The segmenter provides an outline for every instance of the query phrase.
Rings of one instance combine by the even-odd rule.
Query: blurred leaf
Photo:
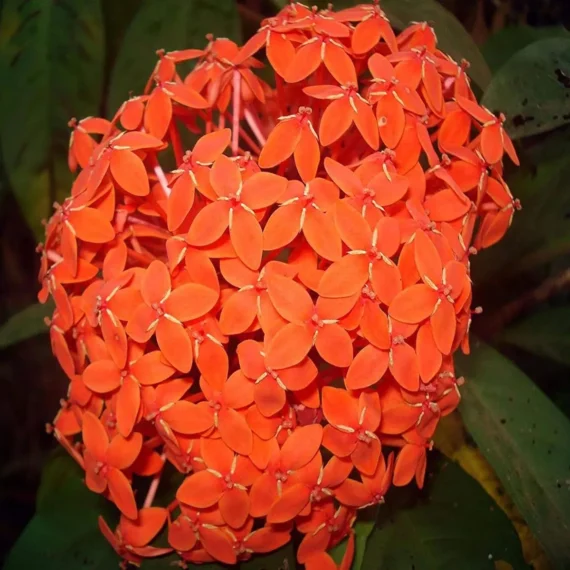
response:
[[[100,514],[108,517],[109,509],[108,502],[100,496],[89,491],[85,486],[82,479],[83,473],[72,459],[58,452],[54,458],[48,462],[44,470],[40,487],[38,492],[36,513],[7,557],[4,570],[60,570],[64,569],[83,570],[106,570],[117,567],[118,558],[98,529],[97,519]]]
[[[375,523],[378,513],[378,506],[358,511],[358,520],[354,523],[353,528],[355,536],[355,552],[351,570],[370,570],[363,566],[364,559],[369,538],[375,527]],[[346,550],[347,542],[347,537],[328,552],[338,566],[341,563]]]
[[[570,494],[568,489],[570,470],[570,422],[554,404],[538,389],[528,377],[506,358],[489,346],[476,340],[468,357],[460,355],[456,358],[458,371],[467,378],[460,410],[468,430],[495,471],[512,499],[544,548],[555,568],[563,569],[570,558],[570,543],[567,538],[570,527]]]
[[[463,470],[477,481],[508,517],[516,530],[520,540],[524,558],[536,570],[548,570],[550,566],[545,553],[510,497],[505,492],[504,488],[493,469],[467,433],[458,410],[441,419],[434,437],[435,447],[450,459],[458,463]]]
[[[481,51],[493,73],[497,72],[500,67],[508,61],[514,54],[533,42],[544,39],[556,37],[570,37],[570,32],[563,26],[555,26],[533,27],[525,25],[505,27],[501,29],[490,37],[481,47]]]
[[[434,29],[438,38],[438,47],[458,61],[466,58],[470,63],[469,75],[481,89],[485,89],[491,80],[491,72],[479,48],[469,33],[455,16],[435,0],[381,0],[381,7],[388,17],[393,27],[402,30],[413,22],[427,21]],[[361,0],[336,0],[333,4],[336,10],[364,3]],[[281,8],[287,4],[289,0],[274,0],[277,6]],[[316,3],[322,8],[326,8],[330,2],[325,0]]]
[[[44,319],[53,313],[53,303],[47,303],[43,305],[38,303],[30,306],[9,318],[5,323],[0,326],[0,349],[4,348],[48,331]]]
[[[194,48],[202,48],[207,44],[206,34],[211,33],[219,37],[226,37],[240,41],[240,22],[235,2],[210,0],[144,0],[127,30],[112,73],[107,109],[112,115],[124,100],[128,98],[130,92],[141,94],[157,60],[156,50],[161,49],[169,50]]]
[[[38,236],[44,232],[39,220],[49,215],[53,200],[68,193],[71,180],[66,158],[70,133],[67,124],[71,117],[82,117],[98,111],[101,95],[104,58],[103,20],[99,0],[60,0],[56,2],[41,0],[4,0],[0,21],[0,78],[2,86],[0,93],[0,134],[4,166],[12,188],[29,223]]]
[[[530,315],[503,331],[498,340],[517,346],[527,351],[553,360],[570,367],[570,307],[552,307],[541,310]]]
[[[465,570],[493,570],[495,561],[506,561],[516,570],[527,568],[522,557],[520,544],[517,535],[508,518],[476,481],[469,476],[455,463],[440,461],[434,474],[429,479],[424,501],[411,505],[405,496],[411,492],[404,488],[393,488],[387,498],[387,503],[381,508],[377,524],[369,539],[362,568],[368,570],[378,569],[401,570],[447,570],[451,568]],[[435,457],[430,456],[430,468],[433,472]]]
[[[548,131],[570,122],[570,38],[552,38],[534,42],[518,52],[507,61],[494,76],[483,97],[482,104],[491,110],[504,112],[508,119],[506,125],[511,136],[516,139]]]

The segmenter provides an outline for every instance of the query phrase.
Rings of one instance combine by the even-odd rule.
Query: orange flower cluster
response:
[[[116,532],[101,521],[102,530],[124,560],[134,563],[175,550],[183,561],[233,563],[280,547],[299,536],[298,559],[308,570],[337,568],[327,551],[348,535],[350,540],[341,568],[349,568],[354,548],[351,528],[359,508],[382,503],[390,485],[423,484],[428,450],[439,419],[458,406],[460,378],[455,377],[452,356],[457,349],[467,352],[472,309],[469,255],[500,240],[519,206],[502,178],[503,154],[518,162],[502,120],[477,104],[466,75],[467,63],[458,64],[437,48],[434,30],[425,23],[414,24],[396,36],[377,2],[340,11],[309,9],[294,1],[269,21],[242,47],[227,39],[210,39],[206,48],[160,53],[144,94],[128,99],[110,122],[96,117],[73,122],[68,165],[79,172],[68,199],[55,209],[41,253],[41,301],[51,295],[57,307],[49,326],[53,351],[70,380],[69,393],[50,429],[85,470],[88,489],[106,495],[122,513]],[[152,507],[163,470],[176,468],[184,477],[168,508]],[[272,86],[253,72],[263,66],[256,55],[264,53],[275,73]],[[169,548],[150,544],[166,525]],[[179,64],[195,61],[192,72],[182,75]]]

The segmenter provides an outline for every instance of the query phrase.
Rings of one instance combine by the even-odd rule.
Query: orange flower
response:
[[[39,301],[54,298],[56,309],[49,323],[51,348],[70,382],[50,431],[84,470],[87,486],[114,502],[122,516],[114,534],[102,519],[99,527],[124,561],[138,565],[146,558],[176,552],[180,565],[214,562],[234,564],[285,545],[297,530],[303,535],[296,557],[309,570],[348,570],[354,557],[354,522],[360,509],[383,502],[392,485],[423,484],[432,439],[440,419],[459,406],[462,380],[454,375],[453,354],[459,349],[469,353],[469,326],[473,318],[470,255],[501,240],[520,206],[503,179],[503,158],[519,163],[503,120],[477,104],[463,61],[460,65],[439,50],[433,28],[419,21],[396,35],[377,1],[336,12],[290,2],[241,47],[229,39],[208,37],[204,49],[161,50],[143,93],[129,98],[110,121],[94,117],[72,122],[68,164],[77,174],[69,196],[46,224],[46,242],[40,246]],[[257,75],[265,51],[275,82],[266,82]],[[169,463],[180,476],[178,488],[168,487],[162,479]],[[348,537],[344,558],[337,566],[328,551]],[[152,507],[158,486],[170,495],[168,509]],[[168,519],[168,548],[156,547],[157,536]],[[196,59],[191,72],[182,64]],[[189,149],[185,141],[199,137]]]

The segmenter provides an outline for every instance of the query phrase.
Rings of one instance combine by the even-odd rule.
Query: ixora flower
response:
[[[337,568],[327,551],[348,536],[348,546],[340,568],[349,568],[354,550],[353,524],[361,509],[382,503],[391,485],[422,484],[436,423],[459,405],[461,380],[454,375],[453,354],[458,349],[469,352],[468,333],[472,315],[469,255],[502,239],[518,206],[502,177],[504,155],[517,164],[517,156],[500,118],[477,104],[465,68],[438,49],[434,29],[422,22],[395,35],[378,2],[339,11],[320,11],[292,2],[241,47],[229,40],[209,38],[206,48],[160,53],[144,93],[125,102],[111,121],[91,118],[73,122],[68,165],[78,173],[70,194],[48,223],[42,252],[40,301],[52,296],[57,306],[49,327],[53,351],[70,381],[69,393],[50,429],[86,472],[87,487],[113,501],[122,515],[115,531],[100,520],[101,529],[123,560],[133,563],[175,551],[183,564],[216,561],[233,564],[298,540],[298,560],[309,569]],[[164,470],[178,470],[181,484],[171,491],[169,508],[152,506]],[[271,85],[255,74],[265,56],[275,74]],[[203,134],[192,148],[184,147],[185,131]],[[177,65],[193,59],[195,66],[184,76]]]

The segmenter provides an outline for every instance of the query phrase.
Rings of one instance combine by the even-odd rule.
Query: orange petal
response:
[[[136,519],[138,513],[133,490],[127,478],[123,472],[113,467],[109,467],[107,475],[108,486],[110,497],[122,514],[131,519]]]
[[[335,261],[339,260],[342,254],[342,243],[334,222],[331,216],[313,208],[306,209],[306,214],[303,226],[303,233],[309,244],[318,255],[330,261]]]
[[[306,125],[302,131],[301,136],[294,152],[294,160],[301,179],[305,182],[313,180],[316,175],[320,160],[320,145],[313,131]]]
[[[414,392],[419,389],[419,373],[417,357],[413,348],[406,343],[401,343],[392,345],[390,370],[396,381],[405,389]]]
[[[296,365],[306,357],[313,345],[313,336],[311,332],[307,327],[298,325],[292,323],[288,323],[275,334],[269,343],[266,352],[266,362],[268,366],[274,369],[281,369]]]
[[[126,544],[136,547],[142,547],[148,545],[160,531],[166,522],[167,516],[167,509],[156,507],[142,508],[138,513],[138,517],[134,520],[122,519],[120,523],[121,534]]]
[[[292,155],[301,136],[301,126],[299,121],[295,118],[280,121],[272,130],[260,154],[258,163],[261,168],[271,168],[283,162]]]
[[[415,324],[421,322],[430,316],[433,311],[438,298],[437,293],[425,284],[417,284],[409,287],[400,292],[393,300],[389,308],[389,315],[396,320],[409,324]]]
[[[287,180],[281,176],[266,172],[259,172],[247,179],[243,185],[241,197],[242,201],[250,208],[254,210],[263,209],[275,204],[287,189]]]
[[[110,360],[99,360],[88,365],[83,374],[83,381],[88,388],[93,391],[99,393],[103,393],[112,391],[118,388],[121,384],[121,376],[120,371],[115,363]]]
[[[107,453],[107,458],[108,464],[121,470],[129,468],[135,462],[141,451],[143,442],[142,437],[140,433],[135,432],[129,437],[124,437],[121,435],[114,436],[110,443]]]
[[[230,228],[230,236],[231,242],[234,247],[236,254],[245,265],[251,269],[257,270],[261,263],[263,248],[263,237],[262,230],[255,216],[243,209],[238,207],[233,210],[232,224]]]
[[[291,279],[278,274],[272,274],[265,277],[269,297],[275,308],[281,316],[290,322],[295,323],[300,325],[311,318],[314,309],[312,299],[304,287]]]
[[[319,138],[323,146],[329,146],[340,138],[348,130],[352,123],[353,117],[353,112],[347,97],[332,101],[325,110],[322,116],[319,131]]]
[[[138,382],[130,375],[123,379],[123,384],[118,394],[116,415],[117,417],[117,426],[119,433],[125,437],[129,436],[134,428],[139,413],[141,401],[140,388]]]
[[[292,520],[298,515],[309,502],[310,496],[310,490],[306,485],[300,484],[296,484],[285,490],[276,502],[272,505],[267,517],[268,522],[274,524],[284,523]]]
[[[361,350],[355,357],[347,372],[345,383],[347,388],[351,390],[363,389],[373,385],[382,378],[388,367],[389,355],[387,351],[379,350],[372,345],[368,345]]]
[[[237,453],[244,455],[248,455],[251,453],[253,444],[252,432],[243,415],[232,409],[222,409],[219,414],[218,430],[222,439],[226,445],[232,449]]]
[[[369,261],[366,255],[347,255],[331,265],[324,273],[319,281],[318,291],[321,296],[331,298],[340,298],[352,296],[360,292],[368,280],[368,271]]]
[[[115,231],[110,223],[100,211],[94,208],[83,208],[79,210],[72,210],[69,215],[68,220],[73,227],[76,235],[79,239],[92,243],[105,243],[111,241],[115,236]]]
[[[424,383],[428,382],[438,373],[441,368],[442,362],[442,354],[438,349],[433,336],[431,324],[427,320],[418,330],[416,342],[416,351],[418,359],[419,372],[421,378]]]
[[[318,451],[321,445],[323,434],[322,426],[318,424],[314,424],[296,428],[283,445],[281,449],[281,457],[282,465],[288,469],[296,470],[306,465],[311,461]]]
[[[242,527],[248,518],[249,513],[250,501],[247,492],[234,486],[233,488],[225,491],[219,502],[219,508],[225,522],[231,527],[236,529]]]
[[[201,210],[198,213],[192,222],[187,237],[188,243],[197,246],[204,246],[212,244],[222,236],[228,227],[230,206],[228,201],[216,201],[207,205]]]
[[[353,350],[352,341],[349,334],[338,324],[329,324],[320,328],[316,337],[315,346],[320,356],[331,365],[343,368],[350,366],[353,359]]]
[[[210,507],[218,503],[223,494],[225,486],[223,480],[210,472],[205,470],[193,474],[185,479],[176,493],[176,497],[180,502],[193,507],[201,509]]]
[[[430,320],[434,339],[437,347],[442,353],[446,355],[450,353],[454,338],[457,324],[455,312],[453,305],[446,300],[441,300]]]
[[[165,311],[172,316],[181,321],[188,321],[203,316],[215,306],[218,300],[218,292],[203,285],[192,283],[178,286],[169,296],[164,305]]]
[[[192,344],[189,336],[182,326],[182,325],[163,317],[159,322],[156,331],[156,336],[158,345],[162,353],[167,360],[173,367],[182,372],[189,372],[192,366],[193,358]]]
[[[213,415],[203,406],[184,401],[175,402],[173,406],[161,412],[161,417],[173,430],[183,434],[189,435],[202,433],[211,428],[213,424]]]
[[[92,413],[88,411],[83,414],[83,423],[82,427],[83,439],[84,444],[87,449],[97,461],[104,461],[107,451],[109,443],[109,439],[106,431],[100,420]]]
[[[118,185],[128,193],[135,196],[145,196],[149,194],[150,189],[147,172],[143,162],[137,155],[128,150],[113,150],[111,155],[110,168],[111,173]]]
[[[223,304],[220,316],[220,327],[223,333],[229,335],[233,335],[242,333],[250,327],[256,318],[257,312],[257,295],[256,291],[252,289],[241,291],[236,291],[225,300]]]

